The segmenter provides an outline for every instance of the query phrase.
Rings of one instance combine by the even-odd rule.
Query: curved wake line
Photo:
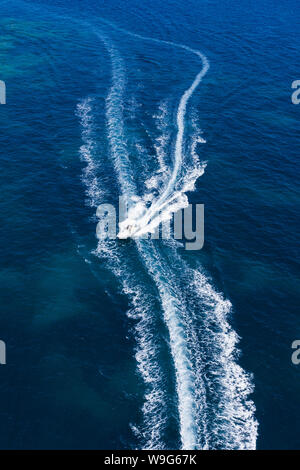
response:
[[[187,89],[181,97],[177,113],[177,126],[178,130],[176,139],[175,152],[175,162],[171,178],[165,190],[156,203],[157,209],[158,211],[160,205],[167,199],[171,192],[174,188],[178,174],[182,164],[182,153],[184,133],[184,121],[188,102],[194,92],[209,69],[209,65],[208,61],[204,55],[199,52],[189,48],[182,46],[185,49],[191,52],[193,52],[201,58],[203,65],[203,69],[199,72],[191,86]]]
[[[182,158],[185,125],[184,124],[187,106],[190,99],[209,69],[209,62],[205,55],[197,50],[181,44],[159,39],[147,37],[127,31],[114,25],[114,24],[102,19],[103,22],[108,24],[115,29],[133,37],[147,41],[163,44],[174,47],[180,48],[194,54],[199,57],[202,63],[202,68],[195,78],[193,82],[181,97],[177,111],[177,131],[175,149],[174,167],[169,181],[166,187],[158,198],[141,218],[140,215],[140,210],[138,210],[136,216],[139,220],[135,219],[134,211],[131,211],[131,215],[128,221],[124,221],[122,225],[125,227],[128,223],[137,225],[140,229],[136,231],[136,236],[142,235],[149,231],[153,232],[157,225],[161,222],[161,218],[157,216],[167,205],[177,199],[179,203],[176,206],[176,211],[186,206],[187,202],[183,196],[185,188],[172,195],[182,166],[183,156]],[[149,226],[150,222],[156,216],[156,221]],[[170,216],[174,211],[172,209]]]

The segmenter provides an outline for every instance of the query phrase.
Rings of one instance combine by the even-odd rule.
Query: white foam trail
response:
[[[194,191],[196,182],[200,176],[202,176],[206,167],[207,163],[205,161],[201,161],[196,151],[197,145],[200,144],[205,144],[206,140],[202,137],[202,133],[197,124],[195,116],[192,120],[193,134],[192,132],[191,141],[189,147],[189,153],[191,157],[192,162],[185,167],[185,174],[183,178],[183,184],[185,191]]]
[[[121,282],[122,291],[130,300],[130,309],[126,314],[136,322],[134,327],[136,346],[135,356],[140,374],[145,384],[145,391],[143,409],[143,423],[140,429],[132,425],[132,428],[141,440],[141,444],[144,449],[164,449],[165,446],[162,437],[167,417],[165,389],[161,370],[158,359],[159,347],[155,338],[156,331],[153,319],[153,301],[149,294],[145,292],[129,269],[128,260],[123,258],[122,253],[115,241],[109,240],[99,240],[97,248],[93,254],[105,261],[106,265],[110,270]],[[97,161],[98,156],[95,152],[96,145],[94,140],[93,99],[88,98],[83,100],[78,104],[76,113],[79,118],[82,131],[83,144],[80,149],[80,158],[87,164],[83,170],[83,178],[90,205],[94,207],[106,201],[104,189],[101,188],[100,179],[96,176],[99,168]],[[112,149],[113,156],[119,161],[114,152],[121,147],[117,144]],[[110,123],[109,127],[113,133],[115,123]],[[107,114],[109,120],[112,111],[108,109]],[[112,139],[112,143],[116,143],[116,139]]]
[[[128,317],[134,320],[135,324],[134,329],[134,336],[136,344],[135,358],[137,363],[137,367],[140,374],[145,385],[144,402],[142,409],[143,417],[143,422],[140,427],[131,425],[133,431],[139,439],[142,448],[151,450],[158,449],[164,449],[163,435],[167,420],[166,397],[164,380],[158,358],[160,350],[159,344],[156,339],[156,330],[154,318],[154,314],[155,308],[150,294],[146,292],[143,286],[139,286],[139,281],[131,270],[122,253],[115,241],[107,241],[99,240],[98,246],[94,253],[104,261],[109,268],[121,282],[122,292],[129,298],[130,304],[130,308],[127,313]]]
[[[160,297],[166,324],[169,330],[171,351],[175,367],[176,375],[178,402],[180,422],[180,432],[183,449],[194,449],[198,448],[195,421],[196,405],[192,391],[194,381],[193,379],[194,375],[189,358],[189,353],[186,345],[185,336],[181,323],[180,305],[177,298],[172,295],[172,289],[167,282],[168,276],[163,280],[163,273],[166,268],[159,259],[159,256],[141,240],[137,244],[140,255],[152,276],[159,290]],[[124,85],[124,71],[120,68],[121,60],[112,44],[105,39],[104,42],[111,56],[113,71],[113,84],[109,96],[109,102],[113,106],[107,108],[107,114],[110,132],[109,135],[114,160],[118,162],[116,168],[123,192],[125,188],[124,180],[130,173],[128,157],[124,161],[120,161],[120,155],[117,154],[120,150],[120,144],[116,145],[116,140],[119,136],[123,136],[123,121],[120,115],[120,109],[122,109],[120,100],[124,90],[120,91],[120,83]],[[200,81],[202,74],[200,73],[197,78],[181,100],[178,123],[184,118],[183,112],[189,97]],[[177,141],[181,140],[182,127],[179,130],[180,136]],[[117,111],[117,121],[113,111]],[[162,199],[162,205],[168,203]],[[109,122],[113,119],[113,125]],[[120,79],[117,73],[121,74]],[[133,189],[130,194],[134,193]]]
[[[165,320],[170,336],[170,347],[176,373],[176,378],[178,402],[178,408],[180,423],[180,432],[182,449],[202,449],[198,435],[205,435],[205,429],[197,430],[197,412],[199,412],[199,406],[203,408],[206,396],[202,395],[202,403],[196,402],[195,377],[195,372],[190,357],[190,352],[188,348],[185,328],[182,319],[182,314],[183,306],[179,297],[176,293],[176,282],[170,282],[173,277],[171,271],[166,264],[164,264],[159,254],[156,250],[152,242],[141,240],[136,241],[139,252],[153,279],[158,289]],[[203,418],[203,412],[200,413]]]
[[[191,271],[176,252],[172,252],[172,270],[152,242],[139,239],[136,243],[140,256],[157,287],[170,339],[170,347],[175,368],[182,449],[215,448],[246,449],[255,448],[257,424],[254,418],[254,404],[247,398],[252,389],[250,379],[236,362],[236,349],[237,335],[230,327],[226,317],[231,305],[215,292],[207,280],[197,271]],[[122,191],[126,191],[126,177],[130,175],[129,158],[120,161],[118,136],[124,136],[122,115],[115,108],[117,102],[120,109],[122,94],[114,82],[110,94],[113,106],[107,108],[108,121],[113,120],[113,125],[109,124],[112,153],[116,163],[115,167],[117,171]],[[192,85],[186,92],[179,105],[177,147],[178,151],[171,179],[160,199],[160,205],[169,204],[169,195],[174,203],[181,193],[172,193],[182,162],[183,125],[187,102],[201,80],[199,73]],[[193,274],[193,290],[197,291],[196,300],[203,311],[204,320],[199,333],[204,333],[204,338],[198,335],[197,326],[198,310],[189,307],[193,292],[183,290],[180,286],[183,282],[183,277],[185,272]],[[113,64],[113,79],[118,81],[118,72],[120,64],[119,56],[109,45],[111,52],[112,62],[117,61],[117,66]],[[150,398],[159,397],[157,406],[152,407],[149,415],[155,424],[155,415],[159,410],[160,392],[158,387]],[[134,184],[130,182],[130,193],[135,194]],[[116,275],[124,275],[120,267]],[[114,109],[118,114],[119,119],[115,120]],[[151,367],[152,360],[151,356],[147,367]],[[180,269],[176,269],[174,261],[175,259]],[[158,438],[151,448],[156,448]],[[107,253],[111,260],[111,248]],[[202,339],[202,348],[197,345]],[[202,355],[207,361],[203,361]]]
[[[166,162],[166,151],[167,145],[170,139],[170,132],[168,132],[167,127],[168,127],[166,123],[168,114],[168,108],[166,102],[162,102],[159,106],[159,114],[153,117],[157,120],[156,121],[159,132],[160,131],[161,135],[155,139],[155,144],[154,146],[156,153],[159,165],[157,172],[168,177],[169,175],[169,169]]]
[[[182,289],[186,293],[181,295],[188,301],[183,310],[183,314],[188,342],[193,353],[193,363],[196,374],[196,380],[200,382],[200,389],[203,388],[203,377],[205,377],[205,387],[208,395],[204,411],[208,419],[204,427],[205,431],[205,448],[214,449],[230,449],[255,450],[258,431],[258,423],[255,417],[255,406],[249,395],[254,391],[252,377],[243,370],[237,362],[239,351],[236,346],[239,340],[237,335],[228,322],[228,317],[232,309],[231,303],[215,290],[205,275],[198,269],[192,269],[178,254],[176,242],[168,241],[168,246],[172,253],[173,268],[175,273],[184,273]],[[170,278],[170,282],[175,282],[176,280]],[[199,399],[200,397],[195,400],[199,404]]]
[[[167,186],[163,193],[155,204],[157,210],[159,210],[160,205],[168,198],[174,189],[175,185],[180,169],[182,165],[183,144],[184,132],[184,123],[187,105],[189,100],[196,89],[207,72],[209,68],[209,64],[205,56],[198,51],[185,47],[183,47],[187,50],[196,54],[201,60],[203,64],[203,68],[197,75],[192,84],[184,93],[181,97],[177,113],[177,126],[178,130],[176,138],[175,153],[175,159],[173,171],[171,177]]]
[[[164,190],[157,200],[153,202],[150,208],[146,210],[146,212],[141,221],[137,217],[132,224],[132,216],[127,225],[133,225],[140,228],[135,231],[135,236],[142,236],[145,232],[145,228],[153,218],[159,223],[160,218],[159,213],[164,210],[171,197],[170,203],[174,200],[172,192],[175,188],[182,165],[183,157],[183,150],[184,132],[185,128],[184,124],[187,106],[188,102],[195,91],[206,74],[209,68],[209,63],[205,55],[199,51],[184,45],[148,37],[126,31],[107,21],[102,20],[103,22],[108,23],[111,27],[133,37],[140,39],[179,48],[195,55],[201,60],[202,67],[192,83],[181,97],[177,111],[177,131],[175,147],[174,164],[171,176]],[[186,199],[184,196],[184,187],[177,192],[183,193],[179,200],[183,202],[181,207],[186,207]],[[121,227],[121,234],[120,238],[125,238],[127,232],[122,230],[126,224]],[[176,204],[176,210],[180,210],[180,204]]]
[[[108,132],[108,138],[110,143],[111,151],[116,172],[118,176],[121,189],[123,195],[130,205],[131,199],[136,193],[136,189],[130,165],[129,155],[128,154],[124,129],[123,111],[122,110],[126,80],[123,61],[117,50],[112,43],[106,36],[95,31],[95,33],[103,42],[110,55],[112,68],[112,85],[106,100],[106,112]]]
[[[160,135],[154,136],[143,124],[143,129],[150,140],[154,141],[153,146],[157,162],[157,167],[149,179],[149,170],[145,164],[145,168],[148,172],[146,174],[144,183],[145,189],[145,193],[141,198],[146,202],[152,202],[159,193],[160,190],[166,182],[166,181],[170,176],[170,169],[167,162],[168,158],[167,157],[168,148],[170,145],[171,133],[168,114],[169,114],[167,103],[164,101],[159,104],[159,113],[152,116],[156,124],[156,128]],[[153,158],[149,158],[149,154],[147,150],[138,143],[136,146],[141,161],[145,161],[146,155],[152,163]]]
[[[100,189],[100,183],[97,174],[97,164],[94,157],[96,146],[94,139],[92,107],[93,103],[93,99],[89,97],[78,103],[76,113],[80,120],[82,131],[82,138],[83,144],[80,148],[80,159],[87,164],[83,171],[82,179],[86,187],[86,192],[89,204],[93,207],[97,207],[103,198],[103,193]]]

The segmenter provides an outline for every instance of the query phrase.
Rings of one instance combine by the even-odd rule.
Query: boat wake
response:
[[[173,240],[163,241],[144,239],[145,234],[154,232],[161,222],[170,218],[172,214],[188,204],[186,192],[193,190],[196,180],[204,172],[205,163],[200,161],[195,149],[197,145],[205,142],[196,127],[190,147],[192,164],[187,166],[183,149],[186,134],[185,123],[188,103],[210,67],[206,57],[198,51],[182,45],[129,33],[110,24],[115,29],[140,41],[150,41],[170,47],[183,49],[199,58],[201,68],[192,83],[181,96],[176,115],[176,132],[171,170],[167,166],[164,151],[164,142],[169,138],[166,132],[168,113],[163,111],[160,116],[160,135],[154,142],[159,170],[154,174],[149,174],[146,182],[147,192],[138,196],[136,181],[139,175],[134,173],[129,154],[123,112],[126,95],[126,77],[124,61],[109,36],[96,29],[95,33],[103,43],[110,56],[112,69],[112,84],[106,100],[107,133],[111,158],[119,185],[120,195],[126,198],[129,207],[128,218],[120,224],[118,238],[134,237],[135,243],[128,245],[121,244],[118,240],[99,239],[95,255],[102,259],[120,281],[122,291],[129,297],[131,308],[128,315],[136,321],[135,332],[137,366],[144,383],[143,421],[140,425],[132,424],[132,428],[140,442],[140,447],[148,449],[161,449],[170,447],[166,437],[171,404],[167,391],[167,381],[162,361],[162,343],[157,334],[157,324],[162,318],[168,335],[168,347],[174,372],[174,391],[178,429],[178,445],[183,449],[254,449],[256,445],[257,429],[254,404],[248,397],[253,392],[252,378],[238,364],[237,336],[227,320],[232,308],[229,301],[216,291],[200,265],[192,269],[179,253],[181,245]],[[103,189],[97,175],[98,156],[93,143],[93,108],[91,99],[85,99],[77,107],[82,129],[83,145],[80,151],[81,157],[86,163],[83,178],[90,200],[99,202],[99,196]],[[157,192],[158,180],[164,181]]]

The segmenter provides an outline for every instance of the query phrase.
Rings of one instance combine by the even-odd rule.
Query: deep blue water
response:
[[[1,135],[1,299],[0,338],[7,343],[7,365],[0,365],[0,449],[78,448],[119,449],[135,448],[286,449],[299,448],[299,366],[291,364],[291,341],[300,338],[297,244],[299,117],[300,107],[291,103],[291,83],[299,77],[300,8],[297,1],[176,0],[156,1],[129,0],[33,2],[16,0],[0,2],[0,79],[7,83],[7,105],[0,105]],[[171,177],[175,162],[179,101],[205,64],[182,44],[205,55],[211,66],[188,101],[184,121],[183,161],[172,191],[179,190],[191,169],[208,163],[192,191],[186,193],[190,202],[205,204],[205,245],[201,251],[187,251],[169,241],[99,241],[96,237],[96,207],[102,203],[116,204],[120,193],[160,196]],[[149,178],[156,177],[155,190],[150,188]]]

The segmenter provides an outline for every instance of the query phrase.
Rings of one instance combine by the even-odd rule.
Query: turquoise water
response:
[[[0,448],[10,448],[201,449],[299,448],[298,427],[299,368],[291,363],[291,342],[300,336],[297,312],[299,270],[296,261],[297,206],[299,202],[296,161],[299,144],[299,108],[291,103],[291,85],[298,73],[299,8],[295,0],[279,5],[273,1],[254,2],[180,1],[155,2],[127,1],[91,2],[65,2],[1,2],[0,79],[7,83],[7,105],[0,105],[1,133],[1,207],[2,224],[0,337],[7,344],[7,364],[0,367]],[[103,241],[96,239],[97,205],[104,203],[117,204],[119,195],[152,197],[152,203],[168,201],[177,190],[191,202],[205,204],[205,245],[201,251],[188,251],[175,242],[158,240]],[[182,190],[187,183],[195,188],[189,191]]]

